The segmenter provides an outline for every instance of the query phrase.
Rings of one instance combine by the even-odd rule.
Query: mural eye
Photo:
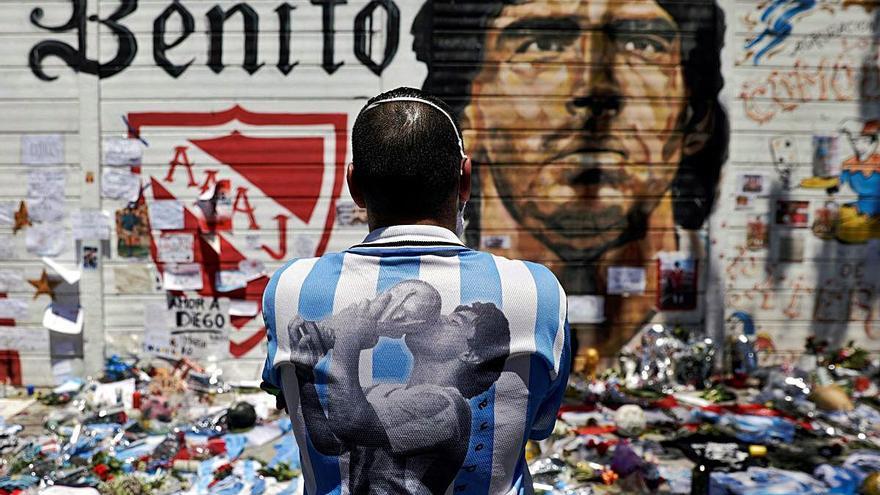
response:
[[[571,36],[561,35],[558,33],[539,33],[527,37],[520,43],[516,49],[516,53],[521,54],[546,55],[553,55],[558,54],[566,50],[569,45],[571,45],[573,39]]]
[[[667,55],[671,50],[671,44],[667,41],[655,36],[647,35],[635,35],[631,36],[621,36],[617,41],[618,49],[626,53],[635,55],[650,61],[654,61]]]

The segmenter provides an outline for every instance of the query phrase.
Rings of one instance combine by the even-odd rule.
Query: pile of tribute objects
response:
[[[592,348],[585,355],[584,374],[573,376],[553,434],[547,440],[527,443],[526,453],[536,492],[548,494],[678,494],[757,495],[880,494],[880,362],[851,343],[839,348],[811,339],[802,354],[783,359],[770,351],[773,343],[749,330],[718,343],[680,327],[647,326],[632,344],[620,354],[614,367],[598,372],[599,354]],[[100,379],[73,379],[49,391],[0,389],[0,442],[0,494],[173,494],[262,495],[302,493],[299,452],[286,413],[276,410],[275,397],[258,389],[256,383],[228,383],[220,371],[185,359],[142,365],[135,358],[109,357]]]
[[[276,399],[253,385],[224,383],[220,369],[205,369],[185,358],[163,367],[138,368],[136,360],[113,357],[107,360],[102,379],[74,379],[43,393],[30,390],[21,393],[22,397],[10,397],[9,389],[0,401],[0,429],[0,494],[107,494],[118,495],[205,494],[301,494],[299,454],[286,412],[276,410]]]
[[[877,385],[880,377],[880,361],[851,343],[836,349],[811,337],[804,352],[785,360],[771,359],[772,342],[751,332],[740,333],[718,346],[709,338],[692,338],[685,329],[653,325],[643,330],[635,346],[619,355],[617,366],[596,376],[593,369],[599,358],[592,348],[586,356],[586,375],[573,376],[553,434],[545,441],[528,443],[526,453],[537,494],[634,494],[789,495],[852,494],[880,495],[880,398]]]

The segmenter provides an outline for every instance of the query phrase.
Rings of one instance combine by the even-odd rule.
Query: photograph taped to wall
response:
[[[658,309],[666,311],[677,310],[691,310],[696,308],[698,295],[698,277],[696,260],[686,253],[678,252],[658,252],[657,266],[658,282],[657,305]]]
[[[124,258],[134,258],[141,259],[149,257],[150,253],[151,239],[150,225],[147,212],[147,205],[143,202],[130,203],[124,208],[116,211],[117,255]]]
[[[746,247],[751,251],[758,251],[766,249],[768,245],[768,227],[764,215],[750,215],[746,227]]]
[[[737,192],[743,195],[752,196],[766,196],[769,192],[770,181],[768,176],[766,174],[758,173],[745,173],[737,176]]]
[[[814,177],[835,177],[840,175],[842,163],[838,136],[834,135],[813,135],[812,140],[813,151],[812,160],[812,173]]]
[[[805,228],[809,226],[809,201],[781,200],[776,201],[775,224],[795,228]]]
[[[99,252],[99,247],[95,245],[83,245],[81,252],[81,265],[84,271],[94,271],[98,269],[99,261],[100,257]]]

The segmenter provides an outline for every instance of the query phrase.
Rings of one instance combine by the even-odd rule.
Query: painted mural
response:
[[[350,199],[343,178],[352,120],[368,97],[400,85],[422,87],[451,105],[476,168],[476,193],[466,209],[468,245],[506,256],[535,260],[551,266],[569,294],[569,313],[581,353],[593,347],[609,358],[651,323],[662,322],[716,338],[738,332],[739,315],[747,315],[779,352],[801,350],[807,335],[878,349],[880,234],[880,59],[877,11],[871,2],[840,0],[659,0],[531,1],[375,0],[245,1],[30,0],[0,4],[0,111],[11,117],[0,122],[0,257],[0,347],[14,380],[50,381],[97,366],[112,353],[193,358],[222,365],[230,377],[256,378],[266,349],[259,300],[269,276],[287,260],[343,249],[366,235],[366,216]]]

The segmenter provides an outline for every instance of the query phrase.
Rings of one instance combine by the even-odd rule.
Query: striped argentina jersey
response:
[[[435,226],[401,225],[375,230],[362,243],[340,253],[290,261],[273,275],[264,294],[263,311],[270,345],[262,379],[283,392],[301,454],[305,494],[413,493],[418,494],[516,494],[533,492],[523,450],[527,439],[543,439],[551,433],[568,378],[570,353],[565,294],[554,275],[542,265],[503,258],[465,247],[451,231]]]

